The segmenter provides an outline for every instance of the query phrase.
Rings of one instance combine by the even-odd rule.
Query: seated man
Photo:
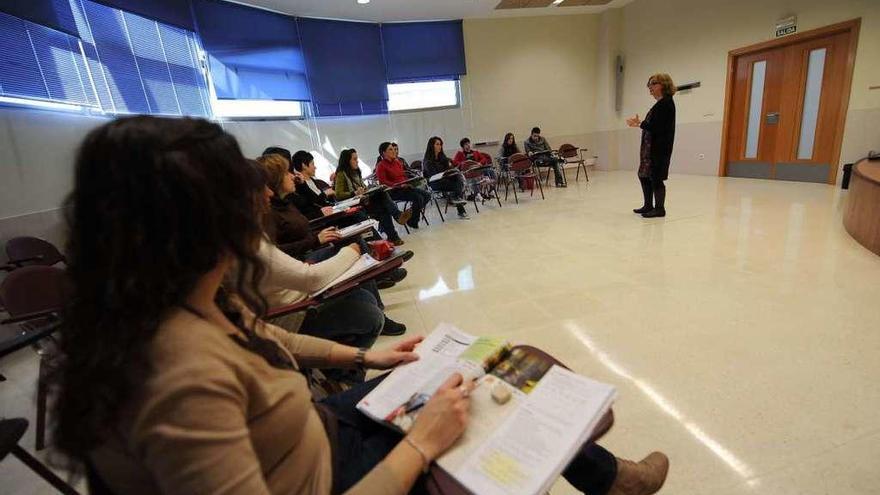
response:
[[[483,165],[492,165],[492,159],[488,154],[482,153],[472,148],[471,140],[466,137],[460,140],[460,149],[453,158],[453,162],[457,167],[461,168],[464,163],[468,161],[473,161]],[[492,192],[490,188],[480,188],[480,181],[479,177],[475,177],[468,180],[472,191],[488,199],[492,198]],[[487,178],[495,179],[495,174],[494,169],[488,169],[483,174]]]
[[[562,168],[563,160],[551,154],[552,149],[546,139],[542,137],[540,128],[535,127],[531,130],[531,134],[524,144],[524,148],[527,154],[531,157],[536,166],[541,167],[553,167],[556,187],[567,187],[563,170]]]
[[[410,228],[418,229],[418,224],[425,206],[432,200],[430,192],[415,187],[411,184],[405,184],[398,187],[393,186],[409,179],[406,169],[403,164],[398,158],[396,148],[392,146],[390,142],[383,142],[378,149],[382,160],[377,164],[376,175],[380,183],[391,188],[388,193],[394,201],[406,201],[412,203],[412,217],[406,222]]]

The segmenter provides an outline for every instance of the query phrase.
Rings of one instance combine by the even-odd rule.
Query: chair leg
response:
[[[445,219],[443,215],[443,210],[442,212],[439,206],[439,202],[435,196],[433,199],[442,223],[445,223]]]
[[[37,408],[36,413],[35,438],[35,449],[38,451],[45,449],[45,438],[48,392],[47,381],[48,379],[46,371],[45,357],[41,356],[39,363],[36,404]]]
[[[540,180],[537,180],[539,188],[542,198],[542,200],[545,200],[545,197],[543,191],[543,187]]]
[[[81,495],[77,491],[18,445],[15,445],[12,450],[11,453],[33,471],[59,491],[61,493],[67,495]]]

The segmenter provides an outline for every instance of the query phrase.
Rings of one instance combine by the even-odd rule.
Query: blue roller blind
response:
[[[388,97],[379,29],[378,24],[299,18],[298,21],[315,115],[319,117],[386,113]]]
[[[78,39],[70,35],[5,14],[0,13],[0,95],[9,97],[28,98],[86,105],[97,105],[84,63]]]
[[[0,12],[74,36],[79,36],[68,0],[0,0]]]
[[[185,29],[189,31],[195,31],[195,26],[190,7],[190,0],[95,0],[100,3],[121,10]]]
[[[79,27],[84,51],[101,106],[106,112],[206,116],[210,114],[207,93],[207,84],[197,59],[195,34],[189,31],[88,0],[72,0],[73,11]]]
[[[305,65],[295,18],[257,9],[214,0],[194,0],[194,8],[203,47],[208,53],[212,79],[217,97],[221,99],[257,99],[305,101],[310,99],[310,95]]]
[[[393,83],[425,81],[443,79],[456,79],[461,75],[466,74],[466,68],[462,26],[462,21],[396,23],[384,24],[381,27],[384,55],[388,81]]]

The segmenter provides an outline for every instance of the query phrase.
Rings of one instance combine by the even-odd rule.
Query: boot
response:
[[[666,213],[665,208],[661,207],[655,207],[649,211],[642,213],[642,217],[647,218],[665,217]]]
[[[637,463],[617,458],[617,475],[607,495],[649,495],[658,492],[664,484],[669,468],[669,461],[665,454],[658,452],[653,452]]]
[[[633,208],[633,212],[637,214],[641,214],[646,213],[652,210],[653,209],[653,205],[645,205],[640,208],[634,209]]]

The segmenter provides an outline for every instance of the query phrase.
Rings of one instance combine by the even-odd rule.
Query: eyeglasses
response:
[[[656,81],[649,81],[646,86],[649,87],[656,84],[661,84],[660,82]]]

